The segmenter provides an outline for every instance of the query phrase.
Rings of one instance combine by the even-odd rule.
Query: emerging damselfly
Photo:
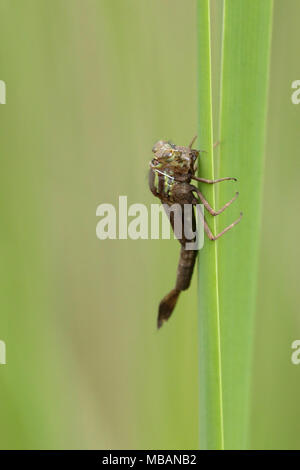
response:
[[[196,177],[195,173],[197,169],[196,164],[200,151],[192,148],[196,138],[195,136],[188,147],[181,146],[177,146],[167,141],[162,140],[157,142],[152,149],[154,156],[150,163],[149,178],[149,184],[151,192],[160,199],[164,207],[179,205],[181,210],[182,224],[184,226],[184,205],[189,204],[194,207],[197,204],[202,204],[211,215],[215,216],[221,213],[237,199],[238,193],[218,211],[214,210],[197,187],[190,183],[192,179],[203,183],[212,184],[228,180],[236,181],[236,178],[229,177],[213,180]],[[197,255],[198,250],[185,250],[187,239],[183,234],[180,239],[181,247],[180,257],[177,271],[176,286],[160,301],[157,323],[158,329],[171,316],[181,291],[188,289],[190,284]],[[213,235],[204,217],[203,218],[203,224],[205,232],[211,241],[215,241],[228,231],[240,221],[242,217],[242,213],[240,213],[240,217],[228,226],[217,235]],[[168,214],[173,229],[174,231],[174,211]],[[192,225],[194,231],[196,224],[194,211],[192,211]],[[182,233],[186,233],[183,229]]]

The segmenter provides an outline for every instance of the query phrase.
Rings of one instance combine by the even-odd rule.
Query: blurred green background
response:
[[[183,145],[188,143],[197,130],[196,5],[195,0],[51,0],[0,0],[0,78],[7,84],[7,105],[0,105],[1,191],[1,251],[0,280],[1,298],[0,337],[7,345],[7,365],[0,366],[0,448],[18,448],[193,449],[198,447],[198,407],[196,281],[180,300],[174,319],[158,335],[155,325],[158,302],[173,285],[179,253],[178,242],[163,240],[98,240],[95,234],[97,205],[105,202],[118,205],[118,195],[128,195],[128,204],[156,202],[148,189],[147,170],[153,143],[162,137]],[[298,448],[300,367],[291,364],[291,342],[300,338],[299,303],[299,250],[300,224],[297,220],[300,162],[297,157],[300,107],[291,103],[291,82],[300,78],[298,54],[300,5],[297,0],[275,1],[268,118],[262,232],[253,372],[250,448]],[[214,29],[220,17],[221,0],[212,1],[214,42],[220,41]]]

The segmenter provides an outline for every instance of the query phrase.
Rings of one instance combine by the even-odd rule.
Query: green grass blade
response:
[[[218,294],[218,287],[217,244],[206,242],[199,255],[199,328],[200,336],[199,341],[200,351],[200,448],[210,448],[223,449],[222,379],[221,368],[219,301]],[[213,134],[212,129],[211,56],[210,43],[210,16],[208,0],[198,0],[198,57],[199,75],[198,79],[199,119],[199,145],[208,152],[201,157],[201,174],[209,178],[214,176],[214,167],[212,149]],[[213,186],[207,188],[206,195],[214,206],[215,200],[215,195]],[[215,220],[207,219],[215,231]]]
[[[261,216],[262,178],[264,156],[266,109],[272,15],[272,0],[231,0],[225,1],[224,8],[223,41],[223,64],[221,84],[220,147],[220,175],[238,176],[240,194],[239,203],[227,210],[219,219],[220,229],[232,222],[238,216],[240,208],[244,213],[244,218],[240,225],[220,239],[218,248],[221,333],[224,427],[225,448],[233,448],[237,449],[246,447],[249,412],[249,391],[251,372],[251,349],[254,333],[253,320],[255,308],[260,220]],[[236,188],[229,184],[223,184],[219,188],[218,207],[230,199]]]
[[[249,394],[251,371],[251,347],[253,340],[253,320],[255,304],[259,239],[260,213],[267,99],[267,91],[272,14],[272,0],[236,0],[224,1],[220,119],[219,175],[215,175],[212,150],[213,135],[212,128],[212,115],[209,3],[204,0],[198,0],[199,80],[199,134],[201,147],[209,151],[201,157],[201,175],[210,178],[218,176],[237,176],[240,184],[222,183],[216,188],[202,185],[202,190],[212,206],[219,208],[233,196],[236,189],[240,191],[239,200],[216,220],[207,215],[207,222],[216,234],[238,217],[241,209],[245,215],[242,223],[215,243],[207,241],[199,256],[200,388],[200,447],[209,449],[246,448],[249,420]]]

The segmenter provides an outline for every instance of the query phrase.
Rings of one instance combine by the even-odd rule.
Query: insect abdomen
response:
[[[190,284],[194,268],[195,262],[197,255],[197,251],[193,250],[186,250],[184,246],[181,247],[180,257],[177,270],[176,286],[175,288],[180,291],[188,289]]]

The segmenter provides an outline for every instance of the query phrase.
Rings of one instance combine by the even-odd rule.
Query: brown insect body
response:
[[[181,146],[177,146],[166,141],[158,141],[153,148],[154,158],[150,161],[149,180],[149,186],[152,193],[161,200],[169,217],[171,225],[174,231],[174,220],[176,216],[176,207],[180,209],[180,215],[183,228],[184,226],[184,204],[190,204],[193,206],[200,203],[213,215],[217,215],[225,210],[237,197],[238,193],[222,208],[218,211],[213,210],[197,187],[191,184],[192,179],[210,184],[226,180],[237,180],[234,178],[223,178],[216,180],[209,180],[195,176],[196,168],[195,163],[199,155],[199,151],[191,148],[196,138],[194,138],[188,147]],[[186,250],[186,243],[194,240],[186,238],[184,230],[182,236],[179,240],[181,244],[181,251],[177,271],[176,286],[160,301],[157,323],[158,329],[171,316],[181,291],[188,289],[191,281],[198,250]],[[216,236],[212,234],[204,218],[203,219],[204,229],[210,240],[215,240],[225,233],[240,221],[242,213],[238,219]],[[192,230],[196,231],[196,223],[194,211],[192,211]],[[167,210],[168,206],[172,206],[172,213]]]

